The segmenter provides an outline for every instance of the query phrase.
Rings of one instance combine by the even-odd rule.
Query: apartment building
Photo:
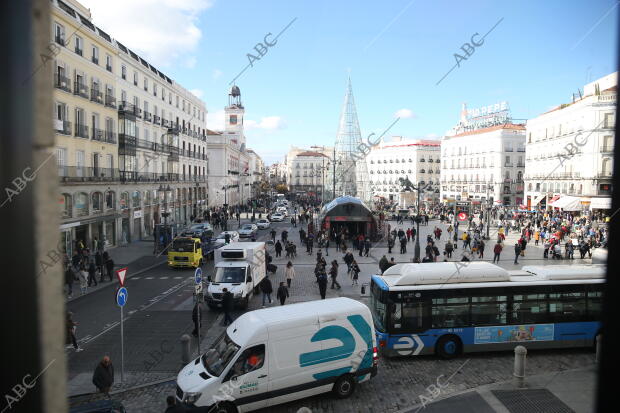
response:
[[[52,0],[52,40],[57,52],[54,61],[54,122],[58,171],[61,182],[61,232],[67,251],[71,251],[79,239],[88,245],[96,238],[111,246],[150,237],[155,225],[163,222],[179,226],[189,223],[191,217],[200,215],[207,205],[206,108],[205,104],[141,57],[95,25],[89,10],[74,0]]]

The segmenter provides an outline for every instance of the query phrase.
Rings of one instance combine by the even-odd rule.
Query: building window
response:
[[[75,38],[75,53],[81,56],[83,55],[83,39],[80,37],[76,35]]]
[[[123,80],[126,80],[127,70],[126,66],[122,65],[121,70],[121,76]]]
[[[157,96],[157,84],[155,83],[153,83],[153,95],[156,96]]]
[[[110,55],[106,55],[106,70],[110,72],[112,72],[113,68],[112,67],[112,57]]]
[[[55,38],[55,42],[63,46],[65,45],[65,27],[55,22],[54,24]]]
[[[99,49],[95,46],[93,44],[92,49],[92,56],[91,58],[92,62],[98,65],[99,59]]]

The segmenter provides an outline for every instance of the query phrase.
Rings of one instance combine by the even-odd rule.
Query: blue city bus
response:
[[[452,358],[462,353],[513,349],[518,344],[530,349],[595,346],[596,337],[601,331],[602,296],[605,279],[605,265],[566,265],[524,266],[521,270],[509,271],[487,262],[444,262],[440,263],[400,264],[391,267],[381,275],[372,275],[370,290],[370,303],[380,352],[387,357],[436,354],[443,358]]]

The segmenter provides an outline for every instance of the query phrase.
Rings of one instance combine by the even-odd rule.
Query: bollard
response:
[[[525,387],[524,383],[525,381],[525,369],[527,349],[523,346],[520,345],[515,347],[514,351],[515,355],[514,368],[513,376],[515,377],[515,383],[519,389]]]
[[[596,363],[599,363],[601,355],[602,345],[602,334],[598,334],[596,337],[596,352],[595,359]]]
[[[185,334],[183,334],[180,339],[181,343],[181,359],[183,366],[187,365],[189,363],[190,359],[190,341],[191,339],[189,335]]]

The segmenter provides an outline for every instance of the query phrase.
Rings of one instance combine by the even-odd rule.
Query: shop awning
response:
[[[581,202],[581,198],[577,197],[569,196],[562,196],[550,205],[555,208],[560,208],[566,211],[579,211],[583,209]]]
[[[551,200],[549,200],[548,205],[552,204],[560,198],[560,195],[557,195],[553,196]]]
[[[538,205],[546,196],[546,194],[545,194],[537,196],[533,201],[532,201],[530,206],[533,206],[531,207]]]
[[[612,205],[611,204],[611,198],[605,197],[603,198],[591,198],[590,209],[611,209]]]

